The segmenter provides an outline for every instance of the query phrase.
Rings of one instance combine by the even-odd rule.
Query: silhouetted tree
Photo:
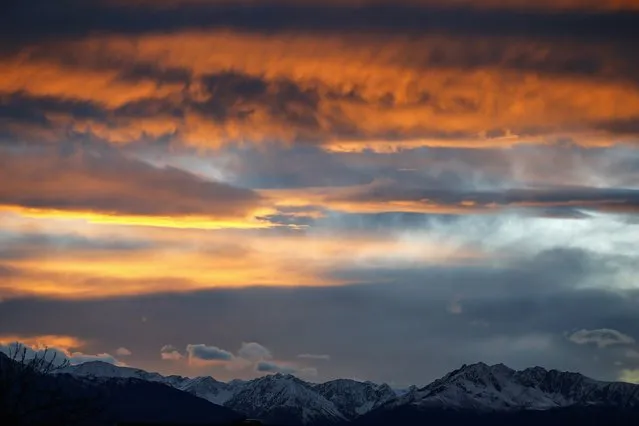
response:
[[[11,344],[7,354],[0,353],[0,425],[14,426],[31,425],[37,426],[54,425],[72,426],[89,424],[99,413],[99,395],[94,387],[87,386],[68,376],[56,374],[68,366],[69,362],[56,351],[48,350],[32,351],[20,343]]]

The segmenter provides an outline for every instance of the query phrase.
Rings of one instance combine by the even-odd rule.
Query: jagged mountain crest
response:
[[[534,367],[518,371],[501,364],[490,366],[484,363],[464,365],[423,387],[412,386],[401,392],[394,391],[389,385],[340,379],[318,384],[309,383],[291,375],[279,374],[269,375],[248,381],[236,380],[226,383],[207,376],[192,378],[162,375],[128,367],[120,367],[101,362],[91,362],[68,368],[66,372],[83,377],[114,377],[120,380],[142,380],[159,382],[239,412],[250,418],[257,418],[281,425],[318,424],[334,424],[383,412],[392,412],[403,407],[413,407],[421,410],[438,409],[480,412],[511,412],[519,410],[546,410],[570,407],[591,406],[639,408],[639,386],[625,383],[600,382],[579,374]]]
[[[179,385],[179,389],[183,390],[204,399],[216,404],[223,405],[231,398],[232,398],[237,388],[230,383],[220,382],[209,376],[202,376],[184,381]]]
[[[412,390],[387,404],[384,408],[391,409],[407,404],[429,408],[446,408],[494,411],[532,409],[547,409],[580,405],[592,405],[639,406],[639,387],[631,384],[602,382],[591,379],[577,373],[563,372],[535,367],[519,371],[514,370],[502,364],[490,366],[483,363],[465,365],[424,387]]]
[[[239,390],[225,405],[242,413],[249,417],[261,419],[271,423],[284,425],[301,423],[306,424],[331,424],[343,422],[346,418],[333,403],[315,391],[310,384],[290,375],[275,374],[263,377],[247,382],[241,386]]]
[[[374,409],[395,398],[396,394],[391,387],[386,384],[376,384],[369,381],[363,382],[347,379],[339,379],[315,385],[314,389],[327,399],[335,404],[341,413],[348,419],[353,419]]]
[[[66,373],[78,377],[111,378],[135,378],[148,381],[167,382],[169,378],[155,372],[148,372],[144,370],[130,367],[118,366],[102,361],[92,361],[84,363],[70,366],[56,372],[62,374]],[[170,376],[172,382],[179,382],[178,378],[185,379],[179,376]]]

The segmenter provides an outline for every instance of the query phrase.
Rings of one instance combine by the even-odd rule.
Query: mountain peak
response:
[[[342,422],[345,418],[335,405],[320,394],[308,383],[294,376],[286,374],[271,374],[244,383],[225,405],[230,408],[235,409],[252,418],[256,418],[276,424],[290,424],[293,419],[302,419],[303,424],[326,424]]]
[[[464,364],[458,369],[452,371],[439,380],[437,380],[427,387],[430,387],[436,384],[439,385],[447,382],[465,380],[476,383],[484,383],[493,382],[498,379],[504,380],[512,376],[516,371],[503,364],[488,365],[482,362],[473,364]]]
[[[158,373],[148,372],[143,370],[130,367],[118,366],[102,361],[97,360],[66,367],[56,373],[69,374],[80,377],[89,377],[105,379],[106,378],[116,378],[125,379],[129,378],[149,381],[166,382],[166,378]]]
[[[76,367],[82,366],[84,368],[96,367],[111,368],[115,368],[119,367],[111,363],[101,360],[92,360],[94,361],[89,361],[73,365]]]
[[[347,379],[338,379],[328,382],[315,385],[313,388],[328,400],[334,403],[341,413],[348,419],[353,419],[374,409],[396,398],[396,394],[391,387],[386,384],[377,384],[369,381],[363,382]]]
[[[463,364],[457,371],[485,372],[504,371],[515,371],[502,363],[495,364],[489,365],[483,362],[479,362],[472,364]]]
[[[392,406],[398,407],[405,403],[424,407],[464,409],[486,411],[498,411],[520,409],[546,409],[579,405],[589,405],[610,402],[628,404],[629,397],[624,394],[629,392],[635,396],[632,403],[639,407],[639,388],[632,385],[606,383],[589,379],[577,373],[571,373],[554,370],[549,371],[541,367],[533,367],[518,372],[502,364],[488,365],[483,362],[470,365],[464,365],[423,388],[410,391],[393,402]],[[611,397],[615,392],[621,396]]]

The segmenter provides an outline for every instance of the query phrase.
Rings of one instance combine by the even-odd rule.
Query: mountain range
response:
[[[639,425],[639,386],[627,383],[597,381],[579,374],[535,367],[517,371],[501,364],[491,366],[481,363],[463,366],[423,387],[412,386],[408,389],[396,390],[387,385],[343,379],[316,384],[304,381],[291,375],[274,374],[247,381],[237,380],[226,383],[207,376],[197,377],[167,376],[134,368],[117,366],[99,361],[89,362],[60,369],[51,374],[38,374],[25,377],[21,365],[0,354],[0,424],[46,424],[109,425],[123,423],[136,423],[230,425],[248,419],[257,419],[266,424],[282,426],[379,426],[406,424],[496,426],[531,425]],[[70,413],[76,416],[75,423],[69,423]]]
[[[578,422],[583,425],[594,419],[610,424],[639,424],[639,386],[627,383],[597,381],[579,374],[535,367],[518,371],[501,364],[491,366],[481,363],[464,366],[423,387],[414,386],[407,390],[398,391],[385,384],[341,379],[319,384],[310,383],[290,375],[274,374],[248,381],[237,380],[227,383],[208,377],[163,376],[157,373],[95,361],[70,367],[58,373],[98,383],[127,382],[151,382],[207,401],[212,405],[225,407],[247,418],[259,419],[267,424],[286,425],[339,425],[349,423],[359,426],[399,424],[398,420],[419,424],[428,420],[428,425],[449,424],[465,424],[469,421],[480,424],[525,424],[528,419],[542,419],[546,426],[553,424],[571,424],[570,419],[585,417]]]

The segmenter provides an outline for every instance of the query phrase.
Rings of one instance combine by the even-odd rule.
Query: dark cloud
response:
[[[217,182],[205,180],[193,174],[174,168],[160,168],[111,152],[104,153],[80,152],[65,157],[50,151],[44,154],[36,153],[4,153],[0,159],[0,180],[4,183],[0,191],[0,204],[30,208],[69,210],[136,215],[199,215],[211,217],[223,217],[242,216],[260,203],[260,197],[252,191]]]
[[[255,366],[255,371],[262,373],[276,374],[293,375],[303,376],[304,377],[309,378],[317,376],[318,370],[313,367],[301,367],[291,364],[269,361],[260,361]]]
[[[202,344],[190,344],[185,347],[190,359],[195,359],[205,361],[230,361],[234,358],[233,354],[229,352],[214,346],[209,346]]]
[[[63,114],[69,114],[78,119],[87,118],[105,118],[106,114],[100,107],[90,102],[61,99],[53,97],[41,97],[37,98],[31,97],[23,93],[15,93],[13,94],[0,94],[0,123],[15,122],[23,122],[32,125],[49,126],[53,125],[52,121],[46,116],[54,113]]]
[[[250,117],[257,108],[269,115],[302,129],[307,126],[311,130],[317,131],[319,125],[315,118],[319,96],[316,91],[302,88],[292,81],[282,80],[269,81],[264,79],[233,72],[205,76],[200,80],[207,99],[201,102],[195,101],[192,106],[194,110],[217,121],[224,121],[231,118],[238,119],[245,119]]]
[[[154,8],[105,6],[95,2],[89,3],[70,0],[53,5],[41,0],[28,0],[10,6],[0,22],[12,41],[49,36],[82,36],[94,32],[135,33],[223,27],[267,33],[289,30],[298,30],[324,32],[345,31],[401,31],[409,33],[441,33],[475,35],[554,37],[576,36],[597,39],[628,39],[637,35],[637,16],[633,11],[592,13],[575,11],[567,12],[534,12],[523,10],[487,10],[430,6],[412,7],[397,5],[385,5],[362,7],[339,6],[256,4],[251,6],[200,2],[178,3],[179,7]]]
[[[532,209],[541,208],[543,213],[548,213],[548,208],[561,208],[625,212],[630,213],[636,213],[639,209],[639,190],[618,188],[574,187],[557,187],[522,189],[506,189],[499,191],[462,191],[451,189],[410,187],[387,181],[372,184],[358,191],[336,196],[329,196],[328,201],[347,201],[355,203],[384,202],[400,201],[407,202],[423,203],[425,208],[430,204],[445,206],[457,207],[471,211],[478,209],[510,208]]]
[[[163,68],[153,63],[145,63],[143,62],[130,64],[124,61],[119,61],[115,63],[108,61],[109,57],[97,59],[106,59],[105,63],[98,62],[91,64],[97,68],[117,68],[122,70],[118,77],[121,79],[135,81],[148,80],[152,80],[160,84],[181,83],[187,85],[191,83],[193,78],[191,70],[180,68]],[[81,66],[85,66],[88,64],[77,64]]]
[[[311,226],[315,223],[315,218],[307,216],[302,216],[290,214],[272,214],[274,215],[258,216],[255,218],[269,223],[273,225],[278,225],[282,226],[299,228]]]
[[[256,371],[260,372],[269,373],[292,374],[297,372],[296,368],[272,362],[267,362],[263,361],[256,364]]]
[[[610,120],[610,121],[598,123],[595,127],[601,130],[604,130],[616,134],[623,134],[632,135],[639,134],[639,116],[630,119]]]

